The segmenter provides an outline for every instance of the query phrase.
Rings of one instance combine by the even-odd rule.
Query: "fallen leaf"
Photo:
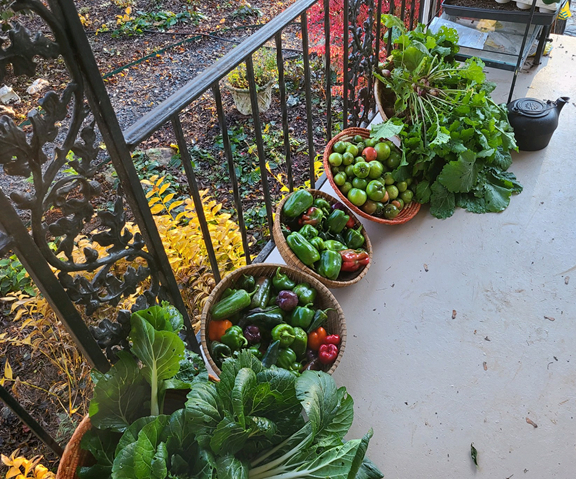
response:
[[[424,270],[427,272],[429,271],[428,266],[427,264],[422,265],[424,266]]]
[[[486,372],[488,368],[487,367],[487,363],[485,362],[483,362],[483,367]]]
[[[550,321],[555,321],[555,318],[547,316],[544,316],[544,318]]]
[[[452,319],[455,319],[457,314],[457,312],[458,311],[454,310],[452,312]]]
[[[531,425],[535,428],[539,427],[538,426],[537,424],[533,422],[530,418],[526,417],[526,422]]]
[[[478,454],[476,449],[473,445],[473,443],[471,443],[471,456],[476,467],[478,467],[477,456]]]
[[[566,276],[564,280],[566,286],[567,285],[569,284],[570,277],[568,276]]]

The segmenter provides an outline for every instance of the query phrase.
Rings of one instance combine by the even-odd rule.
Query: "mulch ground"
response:
[[[76,7],[85,19],[85,27],[101,73],[106,76],[106,86],[121,125],[126,128],[197,75],[253,32],[258,24],[265,23],[287,7],[292,1],[279,2],[254,0],[249,7],[262,15],[237,17],[240,2],[181,0],[76,0]],[[19,378],[13,392],[22,405],[62,444],[66,443],[77,422],[86,413],[84,397],[76,397],[72,407],[79,407],[70,420],[61,403],[65,395],[48,395],[44,391],[63,381],[63,373],[43,355],[25,346],[17,347],[0,342],[0,373],[4,371],[5,360],[10,362],[14,378]],[[214,146],[220,133],[211,95],[207,95],[185,109],[181,117],[186,136],[193,149],[200,188],[206,188],[223,203],[225,209],[234,214],[230,184],[226,180],[227,171],[223,167],[222,147]],[[253,246],[251,254],[256,255],[267,239],[255,146],[252,120],[234,110],[229,93],[222,92],[229,130],[234,131],[235,147],[246,152],[237,172],[252,179],[240,186]],[[302,50],[297,27],[289,27],[285,35],[287,55],[293,57],[294,65],[288,79],[289,97],[288,121],[294,139],[293,154],[295,184],[301,184],[308,176],[307,130],[303,85],[298,64],[298,50]],[[46,465],[54,469],[57,465],[57,457],[24,426],[9,409],[0,403],[0,453],[8,455],[18,447],[25,456],[44,455]],[[112,32],[130,4],[132,9],[130,16],[137,17],[140,11],[168,10],[178,13],[187,8],[200,12],[205,17],[197,23],[179,23],[162,33],[151,24],[142,35],[116,36]],[[272,156],[268,159],[274,175],[268,175],[273,201],[280,199],[282,184],[275,177],[285,181],[285,166],[278,160],[282,155],[281,127],[282,121],[279,99],[275,94],[271,109],[261,116],[263,125],[271,125],[265,132],[265,146]],[[5,79],[21,97],[23,103],[1,110],[20,124],[46,91],[29,96],[25,91],[35,78]],[[62,61],[48,63],[39,61],[37,76],[48,80],[51,88],[58,90],[70,80]],[[321,152],[325,143],[325,134],[322,122],[322,93],[320,72],[314,79],[313,89],[317,99],[314,108],[314,138],[316,151]],[[175,141],[171,127],[164,126],[137,147],[143,150],[153,147],[167,147]],[[8,304],[0,314],[0,332],[16,338],[22,332],[17,323],[12,322]],[[5,191],[31,191],[30,183],[0,174],[0,187]],[[48,32],[46,26],[34,18],[25,18],[21,21],[31,30]],[[177,181],[185,185],[185,179],[179,167],[167,171]],[[115,192],[108,184],[100,203],[105,204]],[[121,71],[116,71],[134,60],[135,65]],[[16,382],[7,380],[6,387],[10,390]],[[111,31],[102,33],[102,24],[106,24]],[[138,61],[148,55],[152,56],[144,61]],[[5,469],[0,465],[0,477]]]

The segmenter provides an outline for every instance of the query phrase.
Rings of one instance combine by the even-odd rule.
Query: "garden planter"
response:
[[[287,197],[278,204],[274,221],[273,230],[274,241],[282,257],[288,265],[292,266],[309,274],[329,288],[342,288],[356,283],[362,279],[367,273],[372,261],[373,254],[372,245],[364,228],[362,228],[362,232],[365,238],[365,243],[363,247],[368,253],[370,257],[370,262],[362,268],[355,272],[341,273],[340,279],[332,280],[322,276],[305,265],[290,248],[287,243],[282,232],[283,215],[282,209],[288,197]],[[331,204],[335,204],[338,200],[332,196],[319,190],[309,190],[315,199],[319,197],[327,200]],[[357,218],[350,210],[346,209],[346,214],[353,218],[355,223],[354,228],[358,228],[361,224]]]
[[[236,108],[241,114],[246,115],[252,114],[251,102],[249,89],[242,89],[236,88],[228,84],[227,87],[233,97]],[[270,107],[272,99],[272,88],[275,81],[271,81],[263,86],[258,88],[257,94],[258,102],[258,108],[260,113],[266,112]]]

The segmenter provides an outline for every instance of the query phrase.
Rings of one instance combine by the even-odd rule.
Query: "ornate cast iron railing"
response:
[[[35,55],[51,60],[61,57],[67,66],[71,81],[61,94],[51,91],[40,101],[40,109],[33,109],[28,116],[31,126],[28,132],[6,116],[0,117],[0,159],[5,175],[32,179],[34,192],[0,192],[0,246],[14,249],[38,287],[92,365],[105,371],[110,365],[102,349],[112,358],[116,347],[126,345],[130,311],[119,310],[116,318],[103,319],[97,327],[87,328],[76,305],[90,315],[103,304],[118,305],[122,298],[134,294],[138,286],[148,284],[132,308],[144,308],[160,299],[168,299],[183,313],[187,327],[189,347],[199,351],[184,304],[132,161],[130,151],[164,125],[170,124],[181,153],[186,176],[201,227],[212,272],[218,282],[220,274],[180,116],[183,109],[208,91],[213,94],[247,265],[252,261],[226,116],[219,82],[240,63],[245,62],[249,80],[255,139],[268,225],[271,232],[273,208],[266,169],[266,155],[257,98],[252,55],[270,39],[274,39],[277,55],[283,142],[290,191],[294,187],[288,118],[282,32],[297,19],[300,27],[303,52],[309,52],[308,11],[318,0],[299,0],[125,131],[120,127],[72,0],[17,0],[12,7],[15,11],[28,10],[43,19],[52,33],[52,38],[30,32],[14,18],[6,38],[0,40],[0,83],[5,78],[10,64],[13,76],[35,75]],[[372,69],[377,63],[384,38],[378,19],[381,13],[391,11],[406,16],[411,27],[420,14],[415,0],[395,6],[380,0],[343,0],[344,30],[344,67],[343,126],[368,124],[374,113]],[[93,205],[100,189],[94,175],[102,159],[100,150],[95,144],[98,131],[101,135],[121,183],[113,211],[99,211]],[[324,12],[326,138],[332,137],[331,25],[329,18],[329,0],[323,0]],[[314,160],[316,155],[313,134],[311,76],[309,56],[302,55],[304,69],[308,157],[311,188],[315,185]],[[39,437],[58,454],[62,450],[1,386],[0,396]],[[79,252],[76,243],[88,224],[97,224],[96,233],[87,235],[89,244]],[[126,228],[126,208],[131,211],[142,234],[132,234]],[[29,212],[31,236],[18,215],[17,209]],[[58,211],[61,217],[50,225],[46,220],[47,211]],[[59,239],[56,252],[48,244],[55,238]],[[130,265],[136,258],[140,259],[140,267]],[[71,170],[73,174],[62,174],[63,169]]]

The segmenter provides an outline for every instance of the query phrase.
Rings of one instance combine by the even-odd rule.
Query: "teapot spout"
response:
[[[563,97],[558,98],[555,103],[557,112],[558,114],[559,115],[563,107],[567,104],[570,99],[571,98],[567,97],[563,96]]]

